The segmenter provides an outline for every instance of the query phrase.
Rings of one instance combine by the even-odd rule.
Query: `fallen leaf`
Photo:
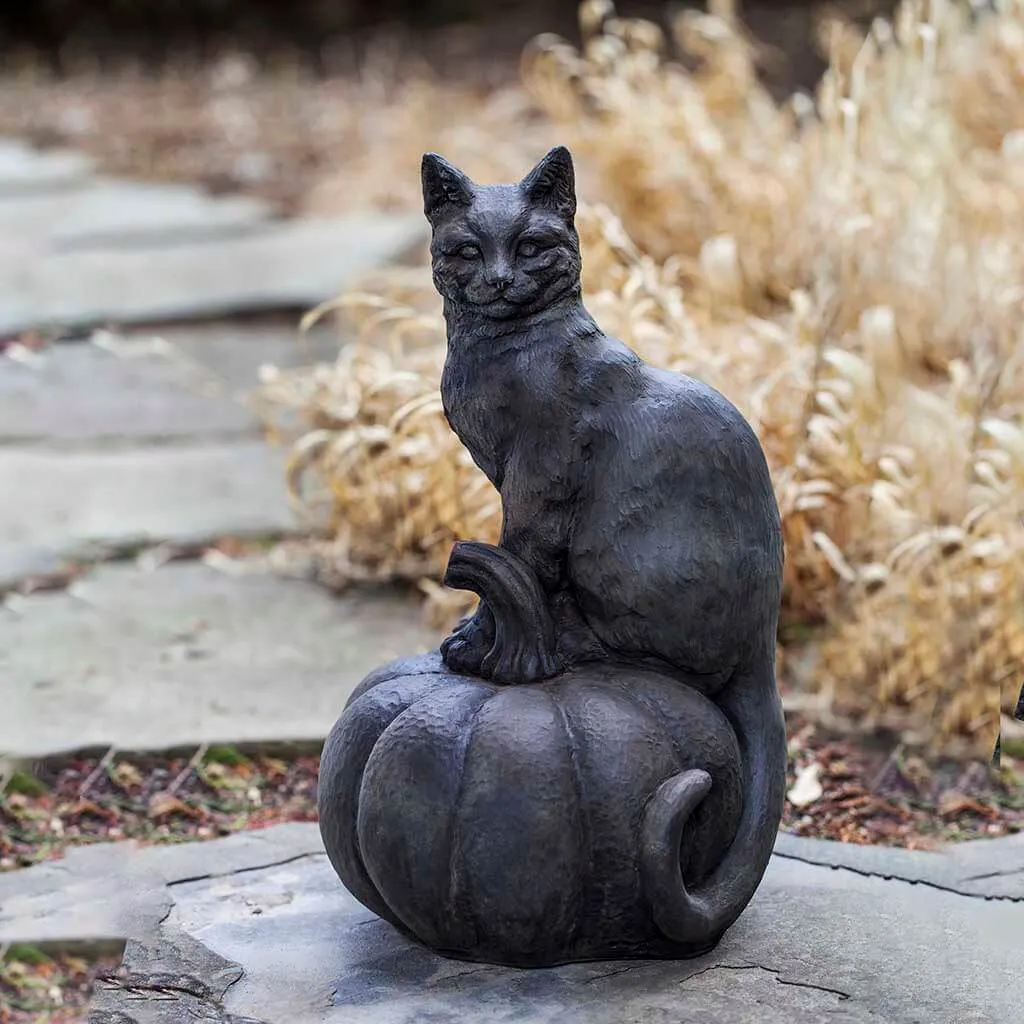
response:
[[[830,763],[828,775],[836,780],[852,778],[855,774],[847,762],[841,758]]]
[[[822,797],[824,791],[820,782],[821,766],[818,762],[813,762],[797,771],[795,783],[786,796],[793,807],[801,808],[806,807],[814,803]]]
[[[160,792],[153,795],[149,802],[149,813],[152,818],[161,818],[170,816],[176,813],[194,819],[204,818],[204,813],[200,810],[190,806],[172,794]]]
[[[131,789],[136,788],[142,785],[143,779],[142,775],[138,768],[129,762],[120,762],[111,770],[110,775],[111,780],[122,789]]]
[[[60,805],[57,809],[60,818],[75,818],[89,816],[106,821],[115,821],[117,816],[111,809],[103,807],[94,801],[87,799],[81,799],[73,803]]]
[[[28,808],[29,802],[28,797],[20,793],[8,794],[5,801],[7,810],[14,816],[20,816],[21,813]]]
[[[214,761],[207,764],[203,767],[202,772],[205,781],[212,785],[216,785],[227,777],[228,771],[226,766],[219,762]]]
[[[977,800],[955,791],[948,791],[941,796],[938,805],[939,813],[944,817],[950,817],[959,815],[963,813],[973,813],[985,817],[993,817],[996,812],[992,807],[981,803]]]
[[[265,774],[268,779],[284,778],[288,772],[288,766],[283,760],[267,757],[262,760],[262,766]]]

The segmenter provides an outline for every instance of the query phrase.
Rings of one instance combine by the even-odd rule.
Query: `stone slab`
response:
[[[336,327],[325,320],[307,332],[298,332],[297,321],[282,319],[279,323],[262,325],[214,324],[175,326],[159,329],[158,335],[187,358],[202,366],[226,387],[229,393],[238,396],[250,391],[256,381],[261,367],[268,364],[287,369],[334,361],[344,340]],[[147,337],[146,333],[137,331],[126,336],[130,339]]]
[[[20,871],[0,874],[0,942],[26,942],[39,935],[39,921],[47,920],[45,938],[88,938],[91,932],[76,932],[66,893],[71,889],[84,892],[109,880],[132,876],[132,885],[111,898],[136,902],[140,894],[153,901],[146,886],[174,886],[180,883],[220,878],[294,863],[324,853],[317,825],[308,823],[286,823],[263,829],[245,831],[208,842],[143,846],[134,841],[73,847],[59,860],[46,861]],[[879,853],[892,855],[906,877],[865,873],[861,846],[782,834],[777,837],[775,859],[793,863],[794,840],[798,845],[803,863],[881,880],[917,884],[936,872],[935,859],[945,862],[944,880],[952,893],[983,900],[995,898],[1024,905],[1024,890],[1009,891],[997,897],[971,891],[976,874],[1013,876],[1019,867],[1023,836],[950,844],[934,854],[883,848]],[[121,938],[139,935],[129,928],[120,932]]]
[[[1024,901],[1024,833],[983,842],[963,843],[949,849],[949,857],[955,864],[960,886],[964,890],[995,898],[1010,896]]]
[[[778,856],[798,862],[827,867],[841,868],[869,877],[897,880],[980,898],[1024,900],[1024,835],[964,842],[947,846],[940,851],[910,851],[897,848],[827,842],[781,833],[774,848]]]
[[[0,616],[0,690],[4,695],[4,713],[0,718],[0,751],[30,758],[99,744],[130,750],[163,749],[200,743],[313,740],[325,737],[355,685],[375,666],[400,655],[430,649],[439,637],[422,623],[421,603],[413,593],[357,587],[337,599],[315,584],[277,577],[261,571],[235,576],[194,561],[148,571],[129,564],[99,566],[66,591],[25,596]]]
[[[39,151],[20,141],[11,139],[0,139],[0,197],[14,196],[19,197],[32,193],[49,192],[78,185],[88,179],[92,173],[94,164],[88,157],[74,152],[59,150]]]
[[[66,876],[57,896],[50,891],[17,893],[0,904],[0,943],[7,942],[36,945],[86,945],[121,940],[126,936],[151,934],[155,922],[163,919],[174,905],[169,892],[157,876],[140,871],[131,858],[121,858],[120,872],[78,880],[73,876]],[[124,892],[132,892],[132,899],[124,899]]]
[[[258,227],[272,215],[268,205],[250,197],[213,197],[186,185],[122,181],[114,179],[92,179],[79,188],[13,196],[0,191],[0,231],[6,238],[15,235],[56,250],[80,247],[127,246],[143,244],[161,245],[210,237],[224,237]]]
[[[86,343],[54,345],[26,362],[0,356],[0,443],[55,443],[81,446],[92,441],[147,441],[245,434],[259,436],[260,423],[245,401],[258,385],[259,366],[269,362],[284,368],[334,358],[338,348],[337,333],[327,326],[300,338],[295,327],[284,324],[272,326],[206,326],[116,339],[116,348],[109,349]],[[3,579],[3,560],[0,556],[0,575]]]
[[[426,238],[426,228],[420,217],[379,215],[336,219],[277,222],[241,237],[164,246],[95,249],[20,256],[7,250],[0,261],[0,335],[36,328],[82,329],[90,326],[144,324],[280,309],[305,309],[337,295],[358,275],[400,258]]]
[[[169,884],[174,906],[156,938],[129,943],[124,960],[129,982],[142,984],[133,1003],[117,990],[96,993],[91,1022],[113,1021],[121,1011],[139,1024],[172,1020],[171,1009],[223,1022],[241,1019],[302,1024],[443,1024],[515,1022],[519,1024],[656,1024],[691,1020],[709,1024],[876,1024],[991,1024],[1016,1019],[1021,928],[1024,924],[1024,903],[990,901],[773,857],[761,890],[715,952],[697,960],[676,962],[627,961],[574,965],[547,970],[524,971],[446,960],[403,938],[344,891],[323,855],[304,853],[268,866]],[[145,997],[147,977],[174,972],[208,980],[211,962],[220,972],[235,964],[240,976],[218,996],[210,984],[202,997],[181,992],[176,1007]],[[217,842],[195,851],[210,867],[217,864]],[[181,956],[185,941],[201,954]]]
[[[755,901],[711,956],[683,963],[611,962],[536,971],[518,971],[446,960],[405,941],[347,895],[326,863],[315,824],[288,824],[208,842],[141,848],[131,842],[72,849],[64,859],[0,876],[0,941],[86,942],[100,934],[129,938],[124,964],[141,988],[130,1007],[121,991],[98,992],[94,1017],[128,1011],[139,1024],[179,1019],[186,1001],[209,1020],[315,1021],[402,1024],[413,1021],[620,1022],[841,1022],[883,1021],[901,1024],[975,1024],[1011,1020],[1024,898],[996,901],[868,875],[840,866],[858,847],[810,839],[801,840],[807,864],[776,855]],[[993,871],[1006,867],[1017,844],[1000,839],[950,845],[935,856]],[[147,979],[176,972],[208,983],[205,997],[181,994],[175,1019],[163,1000],[146,1002]],[[210,966],[237,979],[217,997]],[[920,856],[907,852],[904,868]]]
[[[114,896],[114,902],[136,902],[141,890],[152,884],[162,890],[166,885],[251,871],[324,853],[317,825],[306,823],[286,823],[263,829],[245,831],[212,841],[143,846],[134,840],[70,847],[62,858],[42,862],[22,870],[0,873],[0,942],[27,942],[34,933],[38,916],[55,917],[61,909],[68,911],[68,890],[102,884],[107,880],[130,876],[133,883]],[[142,933],[129,929],[121,933],[121,938],[138,937]],[[30,902],[34,913],[24,913]]]
[[[66,561],[53,549],[42,547],[28,547],[18,544],[0,542],[0,595],[17,587],[27,579],[37,579],[56,576],[66,570]]]
[[[262,536],[293,531],[297,525],[287,500],[283,480],[284,453],[255,441],[224,442],[120,450],[58,451],[39,449],[0,449],[0,544],[54,553],[58,557],[87,557],[102,552],[170,541],[193,544],[225,535]]]

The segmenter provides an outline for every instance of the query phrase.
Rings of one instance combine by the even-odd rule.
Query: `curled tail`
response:
[[[786,742],[781,702],[775,683],[773,650],[749,674],[738,674],[715,700],[733,723],[743,761],[744,807],[735,838],[716,869],[691,892],[682,877],[680,854],[683,829],[691,814],[710,790],[712,780],[706,771],[688,769],[663,783],[648,802],[642,825],[640,861],[644,887],[657,926],[670,941],[701,951],[713,947],[746,907],[763,878],[773,849],[785,799]]]

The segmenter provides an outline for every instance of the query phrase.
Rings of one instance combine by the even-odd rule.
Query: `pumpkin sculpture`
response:
[[[775,647],[783,569],[782,526],[766,459],[752,427],[722,394],[692,378],[651,367],[597,325],[582,303],[573,165],[568,151],[558,146],[517,185],[480,186],[435,154],[423,159],[424,210],[432,229],[433,280],[443,298],[449,345],[440,390],[447,421],[501,496],[503,516],[500,544],[456,544],[444,582],[480,595],[479,607],[432,655],[400,661],[370,675],[354,693],[324,747],[318,811],[327,853],[343,882],[365,905],[412,937],[454,956],[525,966],[620,956],[693,956],[712,948],[750,902],[767,868],[783,808],[786,760],[785,727],[775,676]]]
[[[742,803],[737,742],[723,713],[697,692],[648,671],[617,672],[602,664],[569,672],[553,683],[503,687],[448,671],[437,654],[397,662],[367,680],[328,739],[321,768],[320,819],[328,852],[341,880],[366,906],[431,947],[453,955],[521,966],[640,954],[680,955],[655,924],[664,887],[703,881],[733,838]]]

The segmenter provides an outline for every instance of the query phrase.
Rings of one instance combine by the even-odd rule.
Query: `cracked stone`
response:
[[[958,844],[950,849],[949,854],[960,876],[960,885],[963,890],[989,898],[1011,898],[1024,902],[1024,833],[995,839]]]
[[[519,1021],[528,1024],[584,1020],[591,1024],[648,1024],[660,1020],[698,1020],[705,1024],[833,1024],[993,1024],[1015,1018],[1016,996],[1012,984],[1017,965],[1024,907],[951,894],[778,857],[773,859],[760,892],[715,952],[694,961],[579,964],[541,971],[522,971],[445,959],[398,935],[345,892],[322,854],[260,868],[177,883],[170,889],[175,905],[164,925],[173,934],[189,934],[209,952],[242,969],[242,976],[224,992],[215,1020],[242,1018],[315,1024],[393,1024]],[[133,1007],[139,1024],[164,1020],[159,1002]],[[215,872],[217,842],[193,854]]]
[[[205,1020],[222,1024],[241,1024],[238,1018],[222,1012],[222,1000],[226,992],[242,975],[242,968],[219,956],[191,937],[166,928],[159,938],[146,943],[133,940],[127,944],[121,969],[116,977],[100,983],[94,996],[88,1020],[90,1024],[104,1024],[126,1018],[142,1024],[176,1024],[189,1019]]]
[[[91,1024],[175,1024],[195,1016],[222,1024],[417,1024],[421,1022],[553,1024],[576,1019],[592,1024],[652,1024],[656,1021],[699,1021],[703,1024],[922,1024],[1000,1024],[1017,1018],[1017,975],[1024,904],[965,896],[775,856],[755,900],[713,954],[690,962],[633,961],[581,964],[540,971],[522,971],[445,959],[402,937],[347,895],[325,859],[315,824],[286,826],[173,848],[110,847],[72,850],[67,859],[0,877],[0,941],[17,941],[17,922],[4,914],[20,893],[47,900],[54,914],[89,882],[121,879],[120,902],[138,902],[140,893],[163,891],[163,902],[150,904],[147,923],[121,916],[134,941],[125,948],[125,974],[138,985],[133,994],[114,984],[96,993]],[[997,868],[1009,847],[997,840],[951,847],[939,855],[980,867]],[[855,848],[816,840],[804,853],[836,862]],[[183,993],[182,977],[206,985],[204,998]]]
[[[1024,835],[978,840],[954,844],[939,852],[910,851],[894,848],[828,842],[780,833],[775,848],[779,856],[808,864],[837,867],[871,878],[890,879],[921,885],[936,890],[977,898],[1024,902]]]

